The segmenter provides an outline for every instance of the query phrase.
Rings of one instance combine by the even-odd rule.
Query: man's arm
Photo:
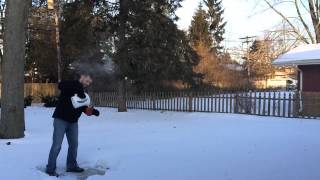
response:
[[[86,98],[85,92],[82,84],[78,83],[77,84],[75,88],[75,92],[76,90],[75,94],[78,94],[78,97],[82,98]]]
[[[70,96],[70,97],[76,94],[81,98],[85,98],[84,90],[82,85],[79,82],[75,81],[63,81],[59,83],[58,87],[62,94],[67,95],[65,96]]]
[[[71,96],[74,95],[74,89],[73,91],[74,87],[73,87],[74,85],[69,81],[62,81],[58,84],[58,88],[61,92],[61,94],[63,94],[67,96]]]

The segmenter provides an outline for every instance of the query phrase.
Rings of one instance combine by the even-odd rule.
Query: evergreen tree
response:
[[[126,1],[120,9],[120,15],[115,15],[115,20],[119,20],[114,23],[116,28],[115,31],[116,38],[115,39],[116,51],[114,56],[116,62],[119,66],[120,72],[120,77],[126,76],[130,79],[134,81],[137,86],[141,88],[156,88],[160,86],[163,81],[176,81],[181,80],[190,84],[194,84],[193,80],[195,75],[192,69],[197,62],[197,58],[196,54],[190,46],[184,33],[178,29],[175,23],[176,18],[175,11],[180,5],[180,0],[170,0],[172,1],[162,0],[157,1],[151,0],[138,1]]]
[[[213,39],[213,48],[215,48],[218,52],[222,50],[223,48],[223,46],[221,44],[221,43],[224,39],[225,27],[227,22],[225,22],[223,17],[224,11],[223,7],[222,6],[222,0],[204,0],[204,2],[207,8],[208,8],[207,15],[209,22],[209,31],[211,32]]]
[[[104,14],[100,14],[104,9],[103,4],[100,4],[100,1],[83,0],[79,0],[69,3],[65,3],[63,10],[61,21],[61,34],[60,32],[61,40],[62,64],[62,70],[64,78],[68,77],[70,73],[70,69],[75,68],[79,70],[89,70],[97,64],[103,65],[103,60],[104,54],[102,51],[103,46],[102,45],[105,40],[106,39],[100,35],[106,31],[106,27]]]
[[[175,24],[177,17],[175,13],[176,9],[180,7],[181,0],[161,0],[157,1],[151,0],[140,0],[136,1],[126,0],[107,1],[103,0],[84,0],[68,1],[64,0],[60,25],[60,29],[62,60],[62,66],[64,78],[68,77],[70,70],[70,65],[81,64],[83,63],[88,64],[87,68],[90,68],[92,64],[103,64],[103,57],[107,55],[113,59],[117,66],[117,72],[118,80],[123,87],[123,81],[126,76],[139,87],[148,88],[155,88],[161,86],[163,81],[182,81],[193,85],[196,74],[192,72],[193,66],[197,64],[197,55],[190,46],[187,38],[184,32],[180,31]],[[41,54],[41,48],[36,48],[45,42],[44,37],[38,36],[36,32],[33,41],[30,45],[31,56],[29,57],[30,63],[34,60],[45,62],[50,61],[54,62],[50,68],[42,71],[56,71],[56,60],[54,48],[55,44],[48,43],[48,53]],[[43,5],[41,0],[35,0],[35,6],[45,6],[45,0]],[[44,58],[47,56],[52,56],[52,58]]]
[[[106,34],[107,8],[106,3],[102,0],[93,1],[89,0],[78,0],[76,1],[60,1],[63,10],[60,25],[60,34],[62,57],[62,62],[61,66],[63,71],[63,79],[68,79],[73,72],[73,69],[79,70],[84,68],[87,70],[91,70],[97,66],[103,65],[103,58],[105,53],[100,50],[104,47],[104,50],[111,49],[108,45],[106,49],[106,38],[110,35]],[[40,80],[47,80],[57,82],[57,65],[55,23],[53,12],[47,9],[47,0],[32,0],[32,13],[29,19],[29,36],[27,46],[26,71],[29,74],[36,68],[38,72]]]
[[[189,38],[191,42],[193,47],[196,47],[200,45],[201,44],[202,46],[211,47],[213,41],[212,36],[209,30],[210,30],[210,25],[207,19],[207,14],[205,10],[203,8],[202,3],[200,3],[198,8],[194,15],[192,20],[191,25],[189,28]]]
[[[29,18],[29,26],[28,39],[26,48],[26,63],[25,68],[26,74],[30,74],[29,75],[25,82],[30,82],[32,78],[33,82],[40,82],[44,81],[49,82],[57,82],[57,71],[56,48],[55,44],[54,17],[50,16],[50,12],[47,8],[46,1],[40,0],[32,0],[32,4],[31,11]],[[37,72],[37,74],[34,73]]]

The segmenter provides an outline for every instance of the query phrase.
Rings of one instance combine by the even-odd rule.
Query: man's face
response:
[[[81,84],[85,87],[86,87],[90,86],[92,82],[92,78],[88,75],[81,75],[80,80],[79,80]]]

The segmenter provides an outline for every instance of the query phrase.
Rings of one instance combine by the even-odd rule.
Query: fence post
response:
[[[268,106],[267,113],[269,117],[271,114],[271,94],[272,93],[268,92],[268,96],[267,100]]]
[[[193,106],[192,108],[193,100],[193,93],[191,90],[189,94],[188,92],[189,97],[188,106],[188,110],[189,112],[193,112]]]
[[[295,118],[299,116],[300,102],[299,95],[299,91],[295,91],[297,92],[294,92],[293,101],[294,105],[293,103],[293,115]]]
[[[262,115],[261,112],[261,103],[262,99],[261,92],[259,92],[258,95],[258,114],[259,116]]]
[[[267,95],[266,91],[264,91],[262,97],[263,95],[262,100],[263,103],[262,106],[263,109],[262,110],[263,116],[266,116],[266,103]]]
[[[272,99],[273,103],[273,106],[272,111],[273,109],[272,115],[275,116],[276,116],[276,92],[273,92],[273,93],[272,97],[273,95]]]
[[[244,113],[249,114],[251,114],[251,96],[250,98],[251,94],[249,90],[248,92],[245,92],[245,97],[244,95],[245,99],[243,102],[245,102],[245,110],[246,112]]]
[[[253,114],[256,115],[257,113],[257,93],[255,90],[253,93],[254,97],[253,98]]]
[[[151,100],[152,106],[152,110],[156,110],[156,105],[155,98],[156,100],[155,96],[155,92],[153,90],[151,93]]]
[[[293,94],[289,93],[288,106],[288,116],[289,118],[293,116],[292,111],[292,95]]]
[[[282,117],[286,117],[286,104],[287,98],[286,93],[284,93],[283,102],[282,107],[283,105]]]
[[[236,93],[234,97],[234,113],[239,113],[238,106],[239,96],[238,98],[238,93]]]

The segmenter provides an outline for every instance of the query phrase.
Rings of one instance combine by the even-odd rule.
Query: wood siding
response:
[[[303,66],[299,66],[299,68],[302,72],[303,74],[302,83],[302,87],[304,92],[320,92],[320,65],[305,65]]]

